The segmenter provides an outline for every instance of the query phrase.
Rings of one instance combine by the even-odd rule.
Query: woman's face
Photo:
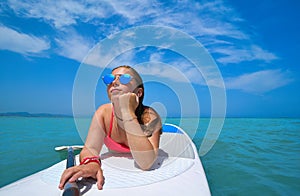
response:
[[[130,69],[121,67],[116,69],[111,73],[116,76],[115,80],[110,84],[107,87],[107,93],[110,99],[112,99],[113,96],[117,96],[130,92],[134,92],[137,86],[136,81],[134,78],[135,76],[131,73]],[[119,78],[121,74],[127,74],[131,75],[132,78],[128,84],[124,84],[120,83]]]

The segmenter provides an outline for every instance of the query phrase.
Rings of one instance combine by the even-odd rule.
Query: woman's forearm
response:
[[[152,146],[148,139],[146,138],[145,140],[140,138],[138,139],[132,139],[128,138],[129,144],[131,151],[133,157],[135,161],[142,170],[149,170],[155,161],[157,157],[157,155],[156,151]],[[133,137],[128,134],[127,137]],[[132,140],[132,142],[129,141]],[[135,137],[137,136],[132,136]]]
[[[124,127],[126,131],[127,135],[128,144],[131,150],[134,159],[141,169],[146,170],[150,169],[157,157],[157,151],[146,136],[144,134],[137,120],[132,121],[124,122]]]

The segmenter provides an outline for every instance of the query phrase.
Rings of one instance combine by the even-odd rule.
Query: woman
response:
[[[107,86],[107,94],[112,103],[104,104],[98,108],[93,117],[89,130],[85,145],[80,154],[80,165],[65,170],[60,181],[59,188],[62,189],[67,180],[73,182],[82,177],[91,177],[97,180],[97,185],[98,189],[102,189],[104,182],[103,173],[101,167],[101,162],[98,156],[102,148],[103,142],[110,150],[127,153],[130,152],[138,166],[143,170],[150,169],[157,157],[162,124],[159,115],[151,108],[142,104],[144,96],[144,88],[142,80],[140,76],[134,69],[129,66],[120,66],[112,70],[112,73],[103,77],[103,81]]]

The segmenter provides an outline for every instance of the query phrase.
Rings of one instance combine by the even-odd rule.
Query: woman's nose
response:
[[[118,86],[120,84],[119,77],[120,76],[116,76],[112,83],[113,86]]]

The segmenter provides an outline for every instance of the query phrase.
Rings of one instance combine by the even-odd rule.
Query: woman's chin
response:
[[[110,98],[113,102],[113,100],[118,100],[119,96],[123,94],[124,93],[118,92],[113,92],[110,94]]]

